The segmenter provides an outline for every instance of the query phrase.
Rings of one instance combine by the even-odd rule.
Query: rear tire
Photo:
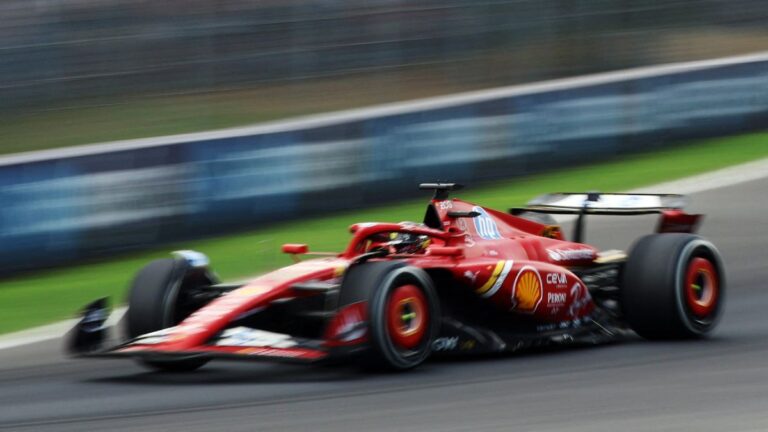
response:
[[[623,272],[621,294],[621,305],[627,322],[636,333],[648,339],[666,339],[703,337],[715,328],[722,313],[726,288],[725,275],[721,257],[714,245],[699,237],[691,234],[671,233],[648,235],[637,241],[631,251]]]
[[[127,323],[128,335],[132,338],[176,325],[193,312],[188,306],[188,295],[191,288],[198,284],[210,284],[215,282],[209,274],[201,269],[191,269],[184,259],[160,259],[151,262],[138,272],[132,283],[128,300]],[[138,359],[139,363],[153,369],[169,372],[183,372],[195,370],[207,363],[209,359],[193,358],[183,359]]]

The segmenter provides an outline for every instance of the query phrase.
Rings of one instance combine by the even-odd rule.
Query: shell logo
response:
[[[516,277],[513,287],[512,298],[513,309],[522,312],[533,313],[541,301],[542,297],[542,283],[541,278],[537,271],[531,267],[523,267]]]

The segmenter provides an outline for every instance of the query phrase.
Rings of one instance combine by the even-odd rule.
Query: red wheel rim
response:
[[[716,306],[718,298],[719,283],[715,268],[711,262],[704,258],[698,257],[691,260],[688,267],[685,282],[685,289],[687,302],[693,315],[699,318],[705,318],[712,314]]]
[[[422,340],[428,327],[429,316],[426,299],[420,288],[414,285],[403,285],[394,289],[387,303],[387,325],[392,342],[399,348],[410,349],[417,347]]]

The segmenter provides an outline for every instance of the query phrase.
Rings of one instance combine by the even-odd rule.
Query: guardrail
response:
[[[756,55],[647,68],[462,94],[220,131],[128,141],[14,155],[0,159],[0,263],[4,272],[63,263],[103,253],[256,226],[261,223],[300,217],[394,199],[418,193],[414,185],[424,180],[447,179],[468,183],[524,175],[570,164],[671,145],[683,140],[765,128],[768,123],[768,53]]]

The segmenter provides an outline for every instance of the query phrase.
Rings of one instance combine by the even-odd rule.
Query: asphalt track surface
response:
[[[768,179],[696,194],[690,210],[708,213],[701,233],[720,247],[728,270],[729,290],[725,316],[716,334],[708,340],[683,342],[649,342],[638,339],[603,346],[472,359],[433,361],[409,373],[369,375],[351,367],[310,367],[255,363],[213,363],[194,374],[168,375],[147,372],[127,360],[66,360],[60,352],[60,343],[38,343],[0,352],[0,429],[45,431],[122,430],[224,431],[319,431],[504,430],[527,431],[748,431],[768,430],[768,288]],[[603,247],[624,248],[637,236],[652,230],[655,218],[592,218],[587,239]]]

